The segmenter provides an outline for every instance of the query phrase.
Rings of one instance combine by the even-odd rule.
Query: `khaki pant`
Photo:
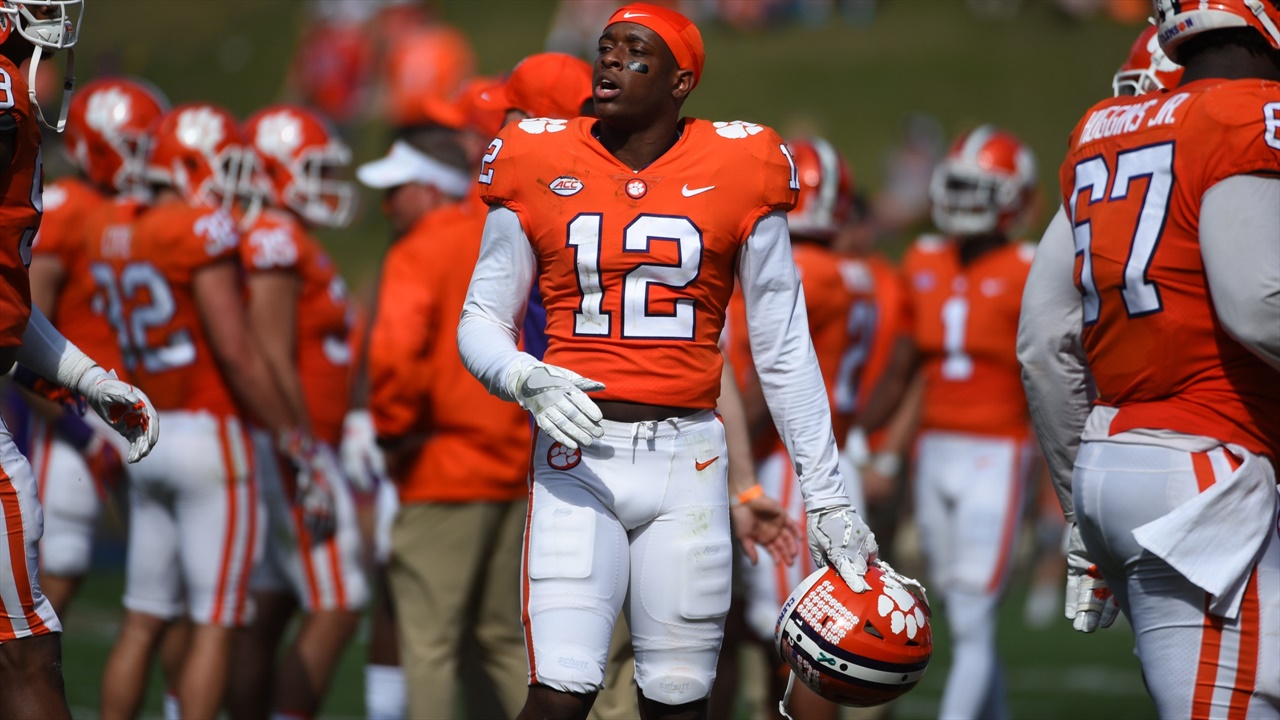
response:
[[[392,527],[392,551],[388,575],[395,606],[402,658],[408,692],[409,718],[451,717],[456,711],[455,690],[459,683],[459,656],[464,654],[462,644],[474,638],[476,653],[495,689],[507,717],[515,717],[523,705],[527,691],[527,660],[521,623],[520,570],[526,501],[503,503],[421,503],[402,506]],[[467,700],[471,709],[483,704]]]

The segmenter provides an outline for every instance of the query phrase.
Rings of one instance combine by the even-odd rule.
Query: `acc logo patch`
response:
[[[580,180],[571,176],[560,176],[553,180],[548,186],[551,191],[559,196],[566,197],[574,195],[581,191],[584,186]]]
[[[731,139],[740,139],[757,134],[764,129],[761,125],[743,121],[733,121],[729,122],[714,122],[712,126],[716,128],[716,133],[723,137]]]
[[[530,118],[519,122],[518,127],[522,130],[530,134],[555,133],[565,130],[567,126],[567,120],[561,119],[537,118]]]
[[[575,467],[580,463],[581,457],[580,449],[570,449],[556,441],[548,450],[547,461],[548,465],[554,469],[566,471]]]

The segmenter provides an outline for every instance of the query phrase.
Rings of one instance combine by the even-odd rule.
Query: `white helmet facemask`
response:
[[[1003,216],[1015,210],[1019,202],[1022,189],[1017,178],[993,173],[955,161],[944,160],[937,166],[931,180],[930,193],[932,204],[932,217],[937,228],[948,235],[963,236],[982,234],[996,230]]]
[[[281,201],[283,205],[293,210],[309,222],[318,226],[336,228],[346,226],[352,219],[355,209],[355,189],[352,182],[328,177],[326,170],[347,167],[351,161],[351,151],[345,144],[334,141],[324,147],[305,151],[298,160],[293,174],[294,180],[287,188]]]
[[[13,30],[35,47],[29,67],[28,86],[29,96],[34,114],[41,123],[59,133],[64,129],[74,86],[74,53],[72,49],[78,38],[78,27],[83,15],[83,0],[3,0],[0,4],[0,20],[13,23]],[[54,124],[47,121],[36,96],[36,80],[39,64],[45,50],[66,50],[66,67],[63,80],[63,96],[58,121]],[[59,12],[46,19],[39,18],[33,13],[32,8],[53,7]]]

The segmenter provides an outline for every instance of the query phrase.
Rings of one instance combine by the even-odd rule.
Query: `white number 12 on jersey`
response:
[[[695,301],[690,298],[674,300],[675,312],[669,315],[655,314],[649,312],[649,288],[654,285],[676,289],[686,288],[697,278],[700,270],[703,245],[701,232],[688,218],[677,216],[639,215],[624,231],[623,253],[648,253],[653,240],[677,242],[679,250],[679,264],[641,263],[625,274],[622,290],[622,337],[637,339],[693,339],[695,332]],[[578,215],[568,225],[567,246],[574,249],[577,279],[582,298],[574,322],[574,334],[581,336],[610,336],[612,326],[612,314],[603,310],[604,291],[601,279],[601,255],[600,250],[603,216],[595,213]]]

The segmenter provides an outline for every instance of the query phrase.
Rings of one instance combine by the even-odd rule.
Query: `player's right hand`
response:
[[[823,508],[808,514],[808,539],[811,557],[815,566],[820,567],[830,564],[855,593],[860,593],[871,589],[864,577],[868,569],[868,564],[878,558],[878,546],[874,535],[859,514],[849,505]]]
[[[303,523],[312,542],[320,542],[332,535],[336,526],[336,507],[332,483],[337,481],[340,470],[329,453],[319,451],[310,437],[298,430],[284,431],[279,440],[280,449],[295,470],[295,488],[293,503],[301,511]]]
[[[1113,594],[1108,588],[1096,565],[1089,556],[1077,526],[1074,522],[1068,529],[1067,540],[1067,580],[1065,594],[1064,615],[1072,620],[1074,629],[1084,633],[1093,633],[1100,627],[1105,628],[1111,626],[1119,613],[1118,603]]]
[[[605,384],[585,378],[567,369],[539,362],[525,367],[515,376],[511,393],[520,405],[533,415],[540,429],[557,442],[571,449],[589,445],[604,433],[601,426],[602,412],[585,393],[603,390]]]
[[[89,406],[116,431],[131,443],[127,461],[134,464],[151,452],[159,437],[159,420],[154,406],[146,395],[139,389],[118,379],[113,371],[108,372],[96,366],[82,377],[76,389],[85,397]]]
[[[354,487],[361,492],[370,492],[377,482],[387,478],[387,468],[385,456],[377,444],[376,433],[370,411],[362,409],[354,409],[346,414],[343,424],[343,433],[339,448],[339,453],[344,471]]]

